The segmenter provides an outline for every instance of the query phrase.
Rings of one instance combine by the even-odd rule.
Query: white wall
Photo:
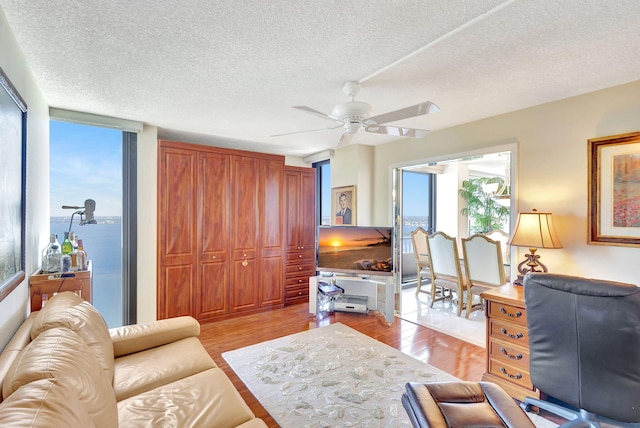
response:
[[[39,268],[40,250],[48,243],[49,223],[49,174],[49,122],[48,107],[34,81],[28,66],[14,38],[3,13],[0,8],[0,65],[27,105],[27,158],[26,213],[26,240],[25,249],[26,253],[25,270],[27,278],[10,294],[0,304],[0,349],[2,349],[29,312],[28,276]]]
[[[631,132],[640,131],[640,81],[608,89],[530,108],[435,132],[420,140],[406,140],[375,147],[375,178],[376,193],[384,193],[387,197],[375,198],[373,223],[387,223],[391,215],[389,169],[396,165],[413,162],[417,159],[439,159],[484,148],[503,145],[507,141],[517,141],[517,161],[511,165],[516,172],[517,198],[515,209],[521,211],[535,209],[553,212],[556,229],[565,248],[558,250],[538,250],[543,262],[554,272],[636,283],[640,283],[635,267],[640,248],[591,245],[587,245],[587,199],[588,193],[587,139]],[[515,248],[518,260],[523,259],[526,249]],[[337,150],[334,158],[342,157],[342,150]]]

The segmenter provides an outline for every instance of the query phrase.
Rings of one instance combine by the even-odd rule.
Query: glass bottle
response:
[[[77,254],[78,266],[78,270],[82,271],[87,270],[87,257],[86,253],[83,248],[82,238],[77,240],[78,244]]]
[[[78,242],[76,237],[75,232],[71,231],[69,234],[69,239],[71,243],[72,247],[72,252],[70,253],[71,259],[71,271],[76,271],[81,270],[81,262],[78,258]]]
[[[50,241],[43,251],[42,256],[42,273],[56,273],[60,271],[61,263],[61,255],[60,246],[56,238],[56,234],[50,234]]]
[[[71,243],[69,235],[70,235],[69,232],[64,232],[64,240],[62,244],[61,249],[63,255],[71,254],[73,250],[73,247]]]

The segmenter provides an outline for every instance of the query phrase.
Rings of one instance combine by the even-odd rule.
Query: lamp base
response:
[[[520,286],[524,286],[524,276],[529,273],[542,272],[548,272],[547,268],[544,264],[539,261],[540,256],[536,254],[536,248],[529,248],[529,253],[525,255],[525,260],[518,264],[518,270],[519,274],[516,279],[513,283],[513,285]]]

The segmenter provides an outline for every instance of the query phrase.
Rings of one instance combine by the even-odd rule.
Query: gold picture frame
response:
[[[622,246],[640,246],[640,132],[631,133],[598,138],[588,140],[588,167],[589,173],[588,196],[588,213],[589,217],[588,228],[588,244]]]
[[[356,185],[351,186],[347,186],[332,188],[331,195],[332,195],[331,210],[331,226],[357,226],[356,203]]]

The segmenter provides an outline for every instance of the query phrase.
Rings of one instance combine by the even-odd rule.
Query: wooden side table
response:
[[[31,275],[29,280],[30,288],[31,311],[33,312],[41,309],[47,301],[50,298],[56,293],[64,291],[71,291],[91,303],[92,303],[92,262],[88,260],[88,269],[84,271],[68,272],[64,274],[44,274],[39,271]]]
[[[528,332],[523,287],[508,284],[480,294],[485,301],[486,326],[487,330],[487,370],[482,376],[483,381],[493,382],[501,386],[512,397],[522,401],[527,397],[540,398],[540,392],[532,385],[529,372],[529,353]]]

